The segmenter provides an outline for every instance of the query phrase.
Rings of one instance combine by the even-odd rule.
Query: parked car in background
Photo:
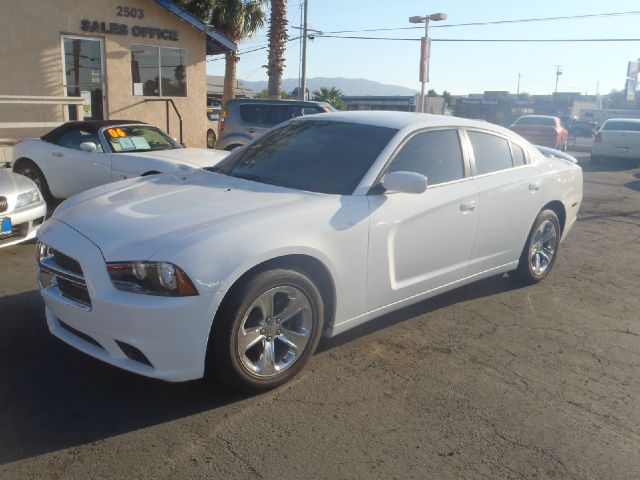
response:
[[[114,181],[140,176],[213,166],[228,153],[196,148],[186,148],[157,127],[136,121],[110,120],[97,121],[68,122],[52,130],[40,138],[28,139],[17,144],[14,148],[13,171],[34,180],[47,203],[54,198],[64,199],[90,188]]]
[[[559,118],[555,116],[537,115],[527,115],[519,117],[509,128],[509,129],[517,133],[535,145],[539,145],[566,151],[568,143],[568,131],[563,126]]]
[[[215,106],[213,107],[207,107],[207,127],[206,140],[207,148],[214,149],[217,139],[221,109],[221,106]]]
[[[597,163],[612,159],[623,159],[640,161],[640,119],[619,118],[606,120],[602,125],[596,134],[592,145],[591,158],[594,163]]]
[[[509,271],[522,282],[537,283],[550,274],[561,242],[574,224],[582,198],[582,170],[573,162],[543,155],[520,136],[494,124],[450,117],[399,112],[342,112],[299,117],[275,128],[251,144],[236,150],[215,167],[186,173],[133,179],[96,189],[63,202],[38,234],[39,277],[50,332],[79,350],[118,367],[146,376],[172,381],[191,380],[213,371],[235,388],[252,391],[274,388],[295,376],[309,360],[323,334],[331,337],[379,316],[459,286]]]
[[[46,214],[47,207],[36,185],[32,180],[11,172],[0,170],[0,248],[35,238],[36,232],[43,222]]]
[[[235,99],[228,101],[226,106],[221,115],[219,127],[219,140],[215,148],[230,150],[244,145],[252,140],[261,136],[274,126],[296,117],[335,111],[330,104],[323,102],[288,100],[246,99]]]
[[[562,124],[567,130],[570,137],[593,137],[597,128],[597,124],[594,122],[580,121],[577,117],[565,116],[559,116]]]

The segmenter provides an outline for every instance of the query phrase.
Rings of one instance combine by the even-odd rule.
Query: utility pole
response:
[[[558,89],[558,85],[559,77],[563,73],[561,69],[562,67],[562,65],[555,65],[556,69],[556,75],[555,88],[554,93],[557,93]]]
[[[304,0],[304,16],[303,31],[302,54],[301,86],[298,96],[300,100],[306,100],[306,73],[307,51],[308,22],[308,0]]]
[[[520,90],[520,86],[521,76],[522,76],[520,72],[518,75],[517,90],[517,99],[519,96]]]

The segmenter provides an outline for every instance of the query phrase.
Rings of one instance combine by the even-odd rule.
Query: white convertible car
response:
[[[226,156],[228,152],[195,148],[185,148],[157,127],[139,122],[118,120],[120,121],[94,121],[68,122],[54,129],[40,138],[28,139],[17,144],[14,148],[13,171],[26,176],[35,182],[47,202],[55,198],[64,199],[88,189],[114,181],[153,174],[181,171],[212,166]]]
[[[549,274],[557,258],[559,246],[575,222],[582,198],[582,171],[573,161],[546,156],[512,131],[487,123],[449,117],[395,112],[343,112],[297,118],[279,126],[210,169],[138,178],[90,190],[62,203],[38,233],[39,276],[50,332],[79,350],[118,367],[147,376],[172,381],[195,380],[211,370],[237,389],[257,391],[278,386],[298,373],[308,361],[323,334],[331,337],[373,318],[437,294],[492,275],[510,272],[521,281],[535,284]]]

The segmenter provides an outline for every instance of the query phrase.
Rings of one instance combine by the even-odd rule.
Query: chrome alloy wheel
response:
[[[263,378],[277,375],[291,367],[301,356],[310,340],[313,323],[313,312],[310,301],[300,289],[290,286],[278,286],[262,293],[249,307],[239,327],[237,335],[237,354],[244,368],[253,375]]]
[[[550,267],[557,249],[558,239],[558,234],[556,226],[551,220],[544,220],[538,227],[535,232],[531,242],[530,255],[529,254],[531,269],[535,275],[540,276],[544,274]]]

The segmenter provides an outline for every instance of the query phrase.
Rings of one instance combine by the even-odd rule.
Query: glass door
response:
[[[75,37],[62,36],[63,47],[64,87],[67,96],[81,97],[85,99],[83,119],[100,120],[105,118],[104,111],[104,78],[103,45],[102,39],[97,38]],[[77,111],[70,107],[70,121],[78,118]]]

